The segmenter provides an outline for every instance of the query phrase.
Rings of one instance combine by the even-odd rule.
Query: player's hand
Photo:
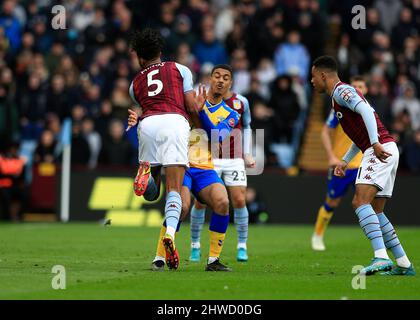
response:
[[[339,177],[343,177],[345,176],[345,172],[348,164],[344,161],[340,161],[340,163],[336,165],[334,171],[334,175]]]
[[[245,166],[248,168],[254,168],[256,166],[256,162],[254,158],[253,159],[252,155],[246,154],[244,156]]]
[[[392,154],[386,151],[380,143],[376,143],[372,146],[373,148],[375,156],[382,162],[384,163],[388,163],[385,161],[388,157],[392,156]]]
[[[340,161],[336,156],[333,155],[328,158],[328,163],[330,167],[334,167],[341,163],[341,159]]]
[[[205,85],[201,84],[199,84],[198,91],[198,95],[195,91],[194,94],[194,96],[198,112],[199,112],[203,109],[205,102],[207,98],[207,94]]]
[[[128,121],[128,126],[126,130],[127,131],[129,130],[137,124],[138,120],[138,116],[136,112],[130,109],[128,109],[129,114]]]

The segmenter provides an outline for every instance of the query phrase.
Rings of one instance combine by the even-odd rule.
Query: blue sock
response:
[[[332,212],[334,209],[329,206],[325,201],[323,205],[324,207],[324,209],[328,212]]]
[[[167,194],[166,200],[165,211],[165,220],[167,228],[167,233],[173,237],[174,239],[176,230],[178,225],[182,207],[182,202],[181,197],[179,193],[174,191],[172,191]]]
[[[209,229],[210,243],[208,263],[212,263],[218,259],[222,251],[229,222],[229,215],[221,215],[215,212],[213,212],[211,217]]]
[[[377,216],[379,220],[381,229],[382,231],[383,239],[387,249],[391,250],[395,258],[400,258],[406,255],[400,242],[397,236],[393,226],[385,215],[384,213],[378,213]]]
[[[210,224],[209,229],[211,231],[224,234],[226,231],[228,227],[229,221],[229,215],[221,215],[215,212],[213,212],[211,216]]]
[[[205,213],[206,209],[197,209],[194,204],[191,210],[191,222],[190,226],[191,234],[191,240],[192,244],[195,244],[192,246],[197,246],[200,242],[201,231],[204,223],[205,221]]]
[[[235,208],[234,211],[234,222],[237,230],[238,236],[238,248],[242,247],[246,249],[246,245],[248,237],[248,232],[249,214],[246,206],[242,208]]]
[[[378,218],[375,212],[370,204],[366,204],[359,207],[355,210],[356,214],[358,217],[360,225],[365,234],[370,241],[373,248],[375,252],[375,256],[377,256],[376,253],[379,250],[385,250],[385,256],[387,256],[384,242]]]
[[[143,195],[144,199],[148,201],[151,201],[156,200],[159,195],[158,192],[158,188],[156,184],[152,175],[150,175],[146,189],[145,193]]]

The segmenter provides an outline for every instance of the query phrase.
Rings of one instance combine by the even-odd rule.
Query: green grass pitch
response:
[[[311,226],[251,226],[249,234],[249,263],[238,263],[235,259],[236,232],[232,224],[229,229],[221,260],[234,269],[232,273],[217,273],[205,272],[205,258],[197,264],[187,262],[189,251],[189,225],[184,223],[177,241],[181,257],[180,268],[176,271],[153,272],[148,269],[154,256],[158,229],[152,228],[103,226],[95,224],[72,224],[38,224],[0,225],[0,299],[160,299],[164,300],[181,299],[414,299],[420,299],[420,274],[414,277],[385,277],[377,275],[366,278],[366,289],[354,290],[351,285],[353,276],[351,267],[368,263],[371,258],[371,246],[358,227],[331,226],[327,232],[326,238],[327,252],[315,252],[310,249]],[[415,266],[420,266],[420,228],[401,227],[396,230]],[[54,275],[51,268],[55,265],[64,265],[66,272],[66,290],[52,290],[51,282]],[[202,231],[202,252],[206,257],[208,250],[208,232]]]

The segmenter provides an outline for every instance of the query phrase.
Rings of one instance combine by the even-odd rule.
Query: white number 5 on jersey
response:
[[[161,80],[157,79],[153,79],[153,76],[159,73],[159,69],[156,69],[147,74],[147,84],[149,89],[152,85],[156,85],[157,86],[155,90],[153,91],[148,91],[148,96],[155,96],[161,92],[163,88],[163,84]]]

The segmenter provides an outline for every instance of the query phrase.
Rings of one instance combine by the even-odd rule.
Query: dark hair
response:
[[[233,70],[231,66],[227,64],[219,64],[215,65],[212,69],[211,74],[212,75],[216,69],[222,69],[226,70],[230,72],[232,79],[233,77]]]
[[[337,72],[338,70],[338,66],[336,61],[334,58],[330,56],[325,55],[319,57],[313,62],[313,66],[316,68],[322,69],[326,69],[330,71]]]
[[[147,28],[142,31],[135,31],[132,36],[130,42],[131,46],[138,56],[146,60],[151,60],[155,58],[159,57],[160,54],[164,45],[164,41],[163,38],[157,30],[149,29],[151,28]]]
[[[360,75],[354,75],[356,76],[352,76],[350,79],[350,82],[359,81],[367,83],[366,82],[366,80],[364,76]]]

